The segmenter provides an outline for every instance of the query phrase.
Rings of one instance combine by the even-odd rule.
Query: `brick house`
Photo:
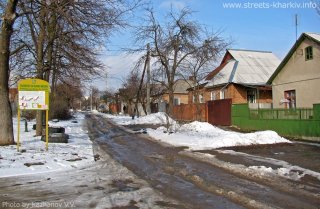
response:
[[[179,79],[175,82],[174,87],[174,105],[187,104],[188,104],[188,93],[187,89],[191,87],[194,81],[190,80]],[[162,95],[162,100],[168,103],[169,101],[169,93],[165,92]]]
[[[189,92],[190,91],[186,90],[192,86],[194,82],[191,80],[179,79],[175,81],[174,88],[174,104],[175,106],[183,104],[188,104],[188,103],[189,95],[188,97]],[[151,109],[152,109],[152,112],[165,112],[169,101],[169,94],[162,85],[161,87],[158,87],[158,92],[152,95],[153,101]]]
[[[206,82],[199,87],[199,99],[200,103],[214,100],[227,99],[231,98],[233,104],[249,103],[267,107],[271,106],[272,100],[272,87],[266,84],[268,80],[274,72],[280,63],[280,60],[271,52],[247,50],[228,49],[220,65],[206,76]],[[194,102],[194,91],[189,91],[189,102]],[[254,107],[256,105],[250,105]]]

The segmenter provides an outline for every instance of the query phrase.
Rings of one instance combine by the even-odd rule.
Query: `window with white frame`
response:
[[[225,89],[221,89],[223,90],[220,90],[220,99],[225,99]]]
[[[296,91],[294,90],[288,90],[290,91],[285,91],[285,93],[284,91],[286,102],[287,100],[286,105],[285,107],[290,109],[292,108],[296,108]]]
[[[257,94],[257,90],[255,89],[251,89],[247,90],[247,102],[250,103],[256,103]]]
[[[174,103],[175,107],[176,105],[180,105],[180,98],[174,98]]]
[[[212,91],[210,97],[211,95],[211,100],[216,100],[216,95],[214,91]]]
[[[199,97],[199,101],[200,103],[204,103],[204,99],[203,94],[200,94]]]

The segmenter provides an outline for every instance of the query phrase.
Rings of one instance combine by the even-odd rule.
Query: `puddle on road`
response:
[[[155,204],[162,207],[169,208],[180,209],[184,209],[186,208],[180,205],[174,204],[169,202],[161,201],[156,201]]]
[[[130,186],[135,183],[130,179],[120,180],[122,179],[116,179],[118,180],[113,180],[111,184],[110,184],[111,186],[119,191],[124,192],[129,192],[139,190],[140,188],[136,186]]]
[[[133,200],[131,200],[129,204],[130,205],[125,206],[113,207],[110,209],[139,209],[139,207],[135,205],[139,203]]]

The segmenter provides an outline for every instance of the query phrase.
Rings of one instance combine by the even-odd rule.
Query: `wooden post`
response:
[[[17,138],[18,136],[17,141],[17,151],[19,151],[20,141],[20,108],[18,107],[17,117],[18,121],[18,135]]]
[[[46,151],[48,151],[48,131],[49,133],[48,128],[48,116],[49,116],[48,112],[49,112],[47,108],[46,113]]]

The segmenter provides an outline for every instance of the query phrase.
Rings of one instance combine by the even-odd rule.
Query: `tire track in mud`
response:
[[[243,207],[250,208],[316,208],[319,204],[319,200],[312,198],[303,198],[307,196],[301,191],[302,197],[298,198],[300,193],[290,187],[280,188],[273,184],[264,183],[258,178],[249,178],[248,176],[240,175],[234,171],[206,162],[193,156],[188,156],[186,151],[181,152],[182,148],[164,147],[151,140],[147,140],[142,137],[136,135],[122,127],[117,126],[98,115],[91,115],[89,118],[88,126],[93,138],[107,153],[127,167],[132,171],[149,182],[152,186],[165,194],[182,202],[186,202],[190,204],[196,204],[195,208],[239,208]],[[294,192],[298,194],[291,194]]]

